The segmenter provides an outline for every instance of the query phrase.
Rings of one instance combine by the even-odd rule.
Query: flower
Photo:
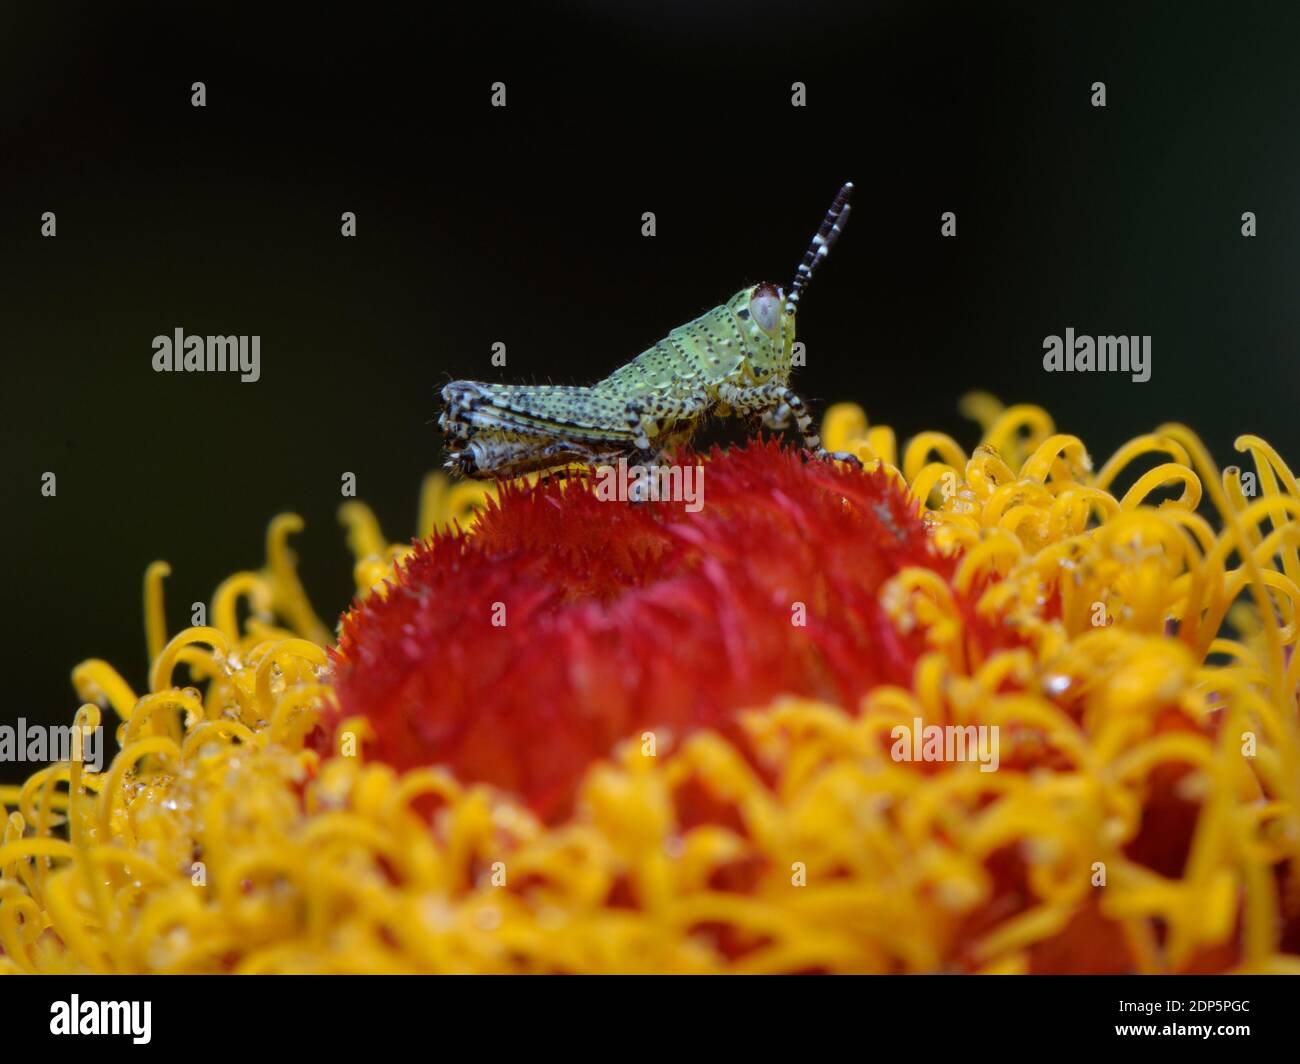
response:
[[[612,505],[599,499],[589,478],[507,488],[480,516],[473,533],[448,532],[419,544],[400,566],[387,592],[361,603],[343,619],[334,673],[340,715],[367,717],[374,735],[367,754],[400,769],[435,763],[448,765],[459,778],[484,781],[521,796],[549,823],[568,817],[584,769],[609,754],[620,740],[652,731],[678,741],[704,727],[735,737],[735,715],[786,693],[850,705],[881,682],[907,683],[923,644],[920,633],[903,634],[886,619],[878,594],[887,577],[912,566],[941,581],[950,578],[953,563],[934,549],[916,511],[882,471],[868,476],[827,464],[806,465],[796,452],[757,443],[728,452],[714,451],[706,464],[705,508],[695,515],[678,502],[647,506]]]
[[[335,640],[307,604],[286,541],[302,524],[289,514],[272,521],[265,569],[233,575],[215,593],[209,625],[164,637],[160,562],[146,574],[146,627],[154,666],[143,698],[102,660],[73,670],[84,726],[114,712],[121,751],[102,774],[65,761],[0,794],[8,812],[0,845],[0,968],[19,971],[913,972],[1300,971],[1300,740],[1296,718],[1300,486],[1276,452],[1252,436],[1237,441],[1255,468],[1218,471],[1190,431],[1172,424],[1130,442],[1095,473],[1080,439],[1056,433],[1046,412],[973,395],[964,406],[983,426],[983,441],[969,457],[951,437],[925,432],[902,448],[853,405],[832,407],[822,428],[827,448],[855,452],[865,470],[814,462],[764,441],[705,456],[705,508],[600,502],[584,477],[502,487],[427,482],[418,543],[391,547],[364,506],[345,506],[359,593]],[[915,725],[998,730],[999,761],[901,759],[899,739]],[[1218,526],[1198,512],[1206,495]]]

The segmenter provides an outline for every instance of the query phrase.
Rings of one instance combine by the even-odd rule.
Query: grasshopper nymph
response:
[[[453,445],[446,468],[474,478],[509,477],[571,463],[603,464],[628,456],[646,465],[687,440],[707,415],[761,416],[764,427],[779,431],[795,421],[804,446],[820,457],[857,462],[855,456],[824,451],[802,399],[789,388],[797,306],[819,262],[825,257],[847,223],[852,183],[846,183],[839,191],[787,289],[765,282],[740,290],[724,304],[679,327],[611,375],[590,387],[502,385],[456,380],[441,389],[446,408],[438,423]]]

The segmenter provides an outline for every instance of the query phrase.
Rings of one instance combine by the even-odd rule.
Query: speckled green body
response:
[[[447,408],[438,422],[450,440],[461,445],[449,455],[447,467],[470,477],[502,477],[577,462],[596,464],[626,456],[646,460],[686,442],[705,417],[762,415],[764,424],[777,430],[796,420],[806,446],[820,450],[802,402],[789,388],[798,299],[817,262],[825,255],[847,218],[850,184],[841,189],[788,292],[767,282],[742,289],[724,304],[678,328],[607,377],[590,387],[505,385],[468,381],[453,381],[441,391]]]

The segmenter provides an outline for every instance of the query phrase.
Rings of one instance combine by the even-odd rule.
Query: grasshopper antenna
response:
[[[846,225],[850,214],[850,206],[848,202],[854,187],[851,181],[841,187],[802,260],[790,287],[785,306],[786,313],[795,314],[802,291],[809,285],[816,266],[826,256]]]

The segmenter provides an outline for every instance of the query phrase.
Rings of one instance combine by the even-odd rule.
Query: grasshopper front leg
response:
[[[822,447],[819,435],[812,430],[812,420],[801,397],[790,388],[776,381],[770,381],[763,384],[747,387],[726,383],[719,387],[719,399],[741,414],[761,413],[764,426],[777,431],[785,431],[793,418],[800,434],[802,445],[819,459],[845,461],[861,466],[860,460],[854,455],[847,452],[831,452]]]

